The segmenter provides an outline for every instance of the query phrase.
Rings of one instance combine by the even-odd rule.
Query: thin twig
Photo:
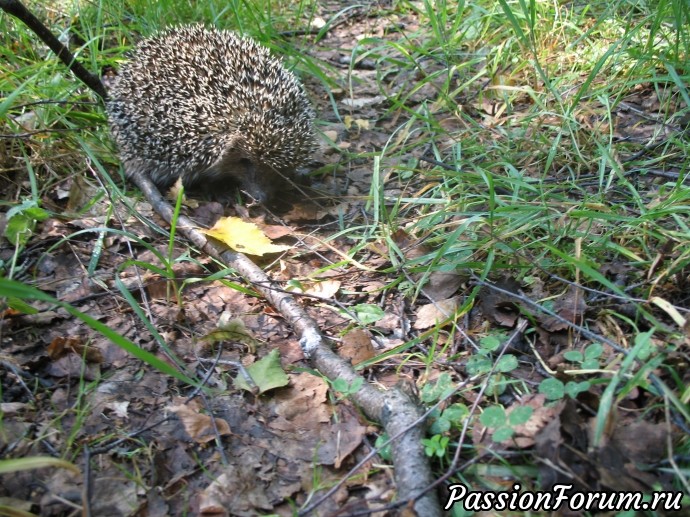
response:
[[[91,509],[91,504],[93,492],[93,480],[91,474],[91,467],[90,463],[91,459],[91,453],[88,444],[84,445],[83,454],[83,460],[84,464],[83,473],[83,490],[82,499],[83,517],[91,517],[92,514]]]
[[[103,84],[98,77],[90,73],[76,58],[33,13],[32,13],[18,0],[0,0],[0,8],[9,14],[20,20],[32,30],[57,56],[69,69],[79,79],[105,101],[108,97],[107,92]]]

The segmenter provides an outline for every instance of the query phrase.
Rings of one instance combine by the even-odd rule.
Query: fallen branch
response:
[[[275,307],[300,337],[300,345],[305,356],[314,368],[331,380],[342,379],[351,385],[360,377],[349,363],[334,353],[326,343],[315,321],[303,310],[294,297],[275,286],[262,270],[243,254],[228,250],[222,250],[206,238],[186,216],[178,216],[177,230],[202,251],[233,268]],[[433,482],[433,476],[421,443],[424,433],[420,422],[421,410],[410,397],[397,388],[381,391],[364,382],[361,387],[351,398],[363,410],[367,417],[382,424],[389,436],[401,436],[390,445],[395,470],[394,474],[399,498],[412,500],[424,492]],[[170,224],[173,217],[173,208],[162,196],[151,180],[140,174],[132,174],[129,179],[139,187],[156,212]],[[413,505],[417,514],[431,517],[442,514],[435,491],[431,491],[420,497]]]
[[[88,71],[76,58],[54,35],[45,25],[18,0],[0,0],[0,6],[4,11],[20,20],[30,28],[57,56],[68,68],[73,74],[104,100],[108,97],[105,87],[98,77]]]
[[[412,399],[397,388],[381,391],[364,382],[360,389],[350,396],[369,418],[380,423],[391,437],[399,437],[391,442],[391,453],[395,469],[394,473],[399,500],[412,502],[415,512],[426,517],[441,516],[441,511],[436,493],[427,489],[433,482],[433,476],[421,443],[423,437],[422,412]],[[300,345],[305,356],[314,368],[331,380],[342,379],[351,385],[360,377],[348,362],[342,359],[328,347],[316,323],[302,308],[292,296],[275,287],[266,274],[244,255],[228,250],[222,250],[206,238],[187,217],[180,216],[177,221],[177,229],[200,250],[237,270],[244,279],[252,284],[284,317],[300,337]],[[18,0],[0,0],[0,8],[21,20],[45,42],[76,76],[101,97],[106,100],[107,93],[99,78],[88,72],[59,40]],[[130,178],[142,191],[157,213],[170,224],[173,217],[173,209],[150,180],[141,174],[131,174]]]

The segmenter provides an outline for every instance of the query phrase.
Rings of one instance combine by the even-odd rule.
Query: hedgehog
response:
[[[259,202],[266,202],[277,193],[280,185],[308,162],[315,146],[313,123],[315,114],[299,81],[263,46],[253,40],[228,31],[209,28],[197,24],[170,29],[139,43],[121,69],[110,90],[107,104],[110,126],[127,175],[139,172],[146,174],[163,192],[180,178],[185,188],[198,189],[224,196],[234,184]]]

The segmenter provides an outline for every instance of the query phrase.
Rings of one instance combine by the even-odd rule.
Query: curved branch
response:
[[[9,14],[20,20],[32,30],[57,56],[69,69],[78,78],[105,101],[107,98],[107,92],[103,84],[98,77],[88,71],[76,58],[68,49],[64,44],[59,41],[49,29],[18,0],[0,0],[0,8]]]
[[[422,412],[413,400],[396,387],[387,391],[379,390],[364,382],[358,392],[350,396],[369,418],[380,423],[391,437],[401,434],[400,438],[390,444],[395,469],[394,473],[399,499],[410,500],[420,497],[413,505],[417,514],[430,517],[441,516],[441,511],[436,493],[432,490],[419,497],[433,482],[433,476],[422,446],[423,428],[419,423]],[[359,376],[348,362],[342,359],[329,348],[315,321],[308,315],[291,295],[276,287],[266,274],[243,254],[218,248],[196,229],[194,223],[185,216],[180,216],[177,222],[177,229],[202,251],[234,268],[280,312],[300,337],[300,345],[306,357],[314,368],[331,380],[342,379],[351,385]],[[157,213],[170,223],[173,215],[173,209],[149,179],[141,174],[135,173],[128,176],[142,191]]]

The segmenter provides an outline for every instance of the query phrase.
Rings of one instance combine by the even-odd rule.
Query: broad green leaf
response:
[[[515,432],[512,428],[508,427],[500,427],[494,431],[492,437],[492,441],[497,442],[501,442],[505,441],[509,439],[513,436]]]
[[[563,356],[567,361],[572,362],[581,362],[584,358],[583,354],[579,351],[575,350],[571,350],[564,353]]]
[[[355,313],[357,318],[363,325],[367,325],[375,322],[383,318],[385,314],[383,310],[379,306],[371,304],[358,304],[350,309]]]
[[[584,356],[585,360],[598,359],[602,355],[603,351],[603,346],[599,343],[592,343],[585,349]]]
[[[428,383],[423,386],[421,393],[421,399],[423,402],[431,404],[443,398],[455,389],[455,385],[453,384],[451,376],[447,372],[443,372],[438,378],[435,383]]]
[[[518,367],[518,363],[517,359],[514,355],[510,354],[506,354],[500,358],[496,364],[495,370],[499,372],[509,372],[514,370]]]
[[[547,399],[552,400],[557,400],[562,398],[565,394],[565,390],[563,382],[557,379],[553,378],[547,378],[540,383],[539,388],[539,392],[545,395]]]
[[[525,423],[529,420],[533,413],[533,408],[529,406],[520,406],[513,409],[509,414],[508,418],[510,425],[515,426],[520,425]]]
[[[487,408],[483,411],[480,417],[480,422],[486,427],[493,428],[497,428],[506,424],[506,414],[504,408],[500,406],[495,405]]]
[[[259,393],[263,393],[269,390],[284,386],[288,384],[289,380],[281,366],[279,353],[277,349],[273,349],[263,358],[246,368],[247,371],[256,385],[259,389]],[[252,391],[252,389],[245,380],[243,376],[238,373],[234,382],[237,387],[248,391]]]
[[[4,235],[7,240],[14,245],[24,246],[28,241],[32,235],[37,221],[24,213],[19,213],[8,220],[4,231]]]
[[[451,405],[443,411],[442,416],[453,424],[458,425],[462,424],[469,414],[469,410],[466,405],[458,403]]]
[[[466,368],[467,372],[470,376],[486,374],[491,370],[493,364],[492,360],[488,357],[480,354],[475,354],[469,358],[466,364]]]
[[[482,349],[489,351],[494,351],[500,347],[502,342],[499,336],[493,335],[487,335],[481,339],[479,344]]]
[[[572,398],[576,398],[580,393],[588,391],[590,387],[590,383],[587,381],[576,382],[574,381],[569,381],[565,386],[565,390],[566,394]]]

